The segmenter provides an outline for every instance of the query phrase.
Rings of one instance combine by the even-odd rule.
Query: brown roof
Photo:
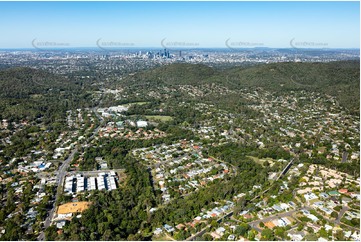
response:
[[[263,224],[267,227],[271,229],[275,227],[276,225],[271,221],[267,222],[266,222]]]

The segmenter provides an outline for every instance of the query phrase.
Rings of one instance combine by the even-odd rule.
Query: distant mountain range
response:
[[[300,90],[314,91],[334,96],[343,107],[347,108],[350,113],[359,114],[360,102],[360,61],[339,61],[327,63],[283,63],[261,64],[249,67],[236,67],[225,69],[217,69],[201,64],[176,63],[140,72],[123,79],[120,84],[142,88],[160,85],[166,86],[179,85],[199,85],[209,83],[216,83],[232,89],[238,89],[254,87],[260,87],[281,94],[286,92]],[[89,98],[88,94],[82,90],[84,83],[78,83],[66,77],[53,74],[46,71],[29,68],[18,67],[0,70],[0,101],[5,102],[7,107],[13,103],[24,103],[28,106],[27,100],[31,100],[35,106],[35,102],[40,99],[34,99],[34,95],[39,94],[50,95],[53,100],[67,100],[65,105],[74,106],[85,98]],[[3,111],[8,110],[3,107]]]
[[[228,69],[220,70],[201,64],[195,64],[177,63],[164,66],[154,69],[143,71],[124,79],[122,82],[127,85],[140,85],[144,84],[151,85],[197,85],[207,83],[217,83],[232,88],[260,87],[277,92],[285,92],[295,90],[302,90],[315,91],[336,97],[340,104],[353,113],[359,113],[360,93],[360,61],[336,61],[338,62],[320,63],[301,63],[289,62],[266,64],[261,64],[249,67],[236,67]]]

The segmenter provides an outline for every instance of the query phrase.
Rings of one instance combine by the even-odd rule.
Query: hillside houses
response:
[[[167,145],[160,145],[145,149],[137,149],[132,151],[132,153],[135,157],[143,160],[152,170],[152,175],[156,189],[160,189],[163,193],[162,197],[164,202],[169,202],[172,194],[176,191],[182,195],[184,195],[196,190],[200,187],[204,187],[210,182],[216,179],[222,179],[227,175],[229,175],[231,169],[226,163],[215,161],[214,159],[202,157],[202,144],[184,140],[178,143]]]

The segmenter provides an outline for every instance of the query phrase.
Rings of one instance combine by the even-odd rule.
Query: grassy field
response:
[[[166,234],[164,234],[158,237],[159,236],[153,236],[152,240],[157,241],[171,241],[173,240],[174,242],[174,239],[168,235]]]
[[[40,98],[44,95],[40,94],[34,94],[30,95],[30,97],[36,99],[36,98]]]
[[[153,115],[149,115],[151,116],[144,116],[151,121],[159,121],[164,122],[173,120],[173,117],[169,116]]]
[[[246,156],[250,158],[255,162],[261,165],[263,165],[264,162],[267,161],[272,165],[273,165],[275,161],[271,158],[268,158],[260,159],[256,157],[252,156]]]

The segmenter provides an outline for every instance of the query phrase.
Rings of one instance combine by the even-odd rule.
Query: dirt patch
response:
[[[75,213],[80,212],[80,213],[89,208],[89,207],[91,203],[89,202],[71,202],[59,206],[57,213],[60,214]]]

